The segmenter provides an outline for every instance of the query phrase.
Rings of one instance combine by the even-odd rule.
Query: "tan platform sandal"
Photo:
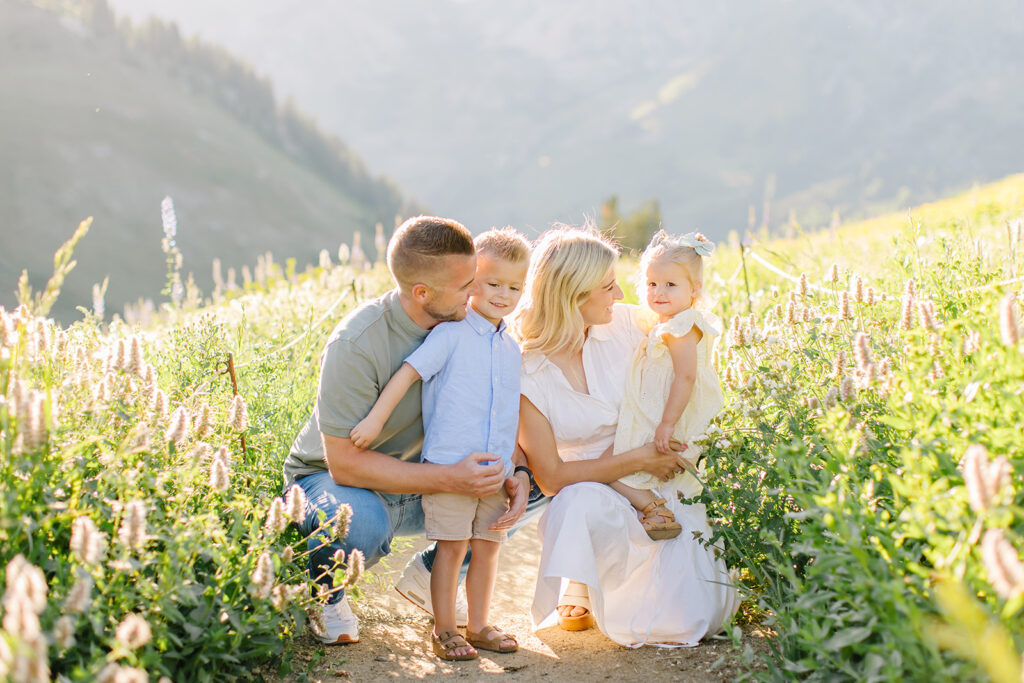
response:
[[[654,540],[665,540],[677,537],[681,533],[682,527],[675,519],[674,514],[665,507],[666,500],[662,498],[657,498],[639,511],[642,516],[641,523],[649,537]],[[660,517],[667,521],[660,522],[654,521],[654,517]]]
[[[510,653],[518,651],[518,643],[514,635],[508,634],[501,629],[495,626],[487,626],[478,633],[473,633],[467,629],[466,638],[470,645],[479,650],[481,649],[501,653]],[[483,637],[487,634],[492,632],[498,634],[490,639]],[[512,641],[514,645],[508,646],[501,646],[504,641]]]
[[[478,652],[473,648],[459,632],[445,632],[438,635],[431,633],[432,641],[432,648],[435,655],[439,658],[446,661],[466,661],[478,658]],[[452,651],[459,648],[467,648],[474,649],[472,653],[455,656]]]
[[[558,624],[564,631],[582,631],[593,627],[595,623],[592,613],[588,589],[586,585],[571,580],[558,602],[558,607],[579,607],[587,610],[585,614],[576,616],[564,616],[559,613]]]

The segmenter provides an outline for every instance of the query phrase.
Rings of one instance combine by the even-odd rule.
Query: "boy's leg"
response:
[[[444,633],[457,633],[455,606],[455,601],[458,588],[459,570],[466,553],[468,541],[437,541],[437,550],[430,580],[431,597],[434,608],[434,623],[433,632],[436,637]],[[474,649],[467,647],[460,647],[450,652],[454,657],[470,654]]]
[[[500,543],[474,537],[470,542],[472,557],[466,579],[466,588],[469,610],[469,618],[467,631],[477,634],[485,639],[498,636],[490,631],[489,608],[493,593],[498,565]],[[504,647],[513,647],[517,642],[513,639],[506,639],[500,645]]]
[[[311,578],[329,590],[333,583],[332,567],[335,550],[345,550],[346,557],[353,549],[358,549],[364,554],[366,567],[372,566],[388,553],[394,533],[391,511],[381,496],[370,490],[339,485],[334,483],[327,471],[305,476],[296,483],[306,492],[307,504],[305,518],[299,526],[300,532],[307,537],[307,546],[310,551],[309,560],[309,570]],[[334,520],[342,503],[350,505],[353,511],[348,526],[348,531],[344,539],[335,538],[333,532]],[[337,591],[328,600],[333,604],[342,599],[343,591]],[[326,515],[322,524],[319,519],[321,510]]]

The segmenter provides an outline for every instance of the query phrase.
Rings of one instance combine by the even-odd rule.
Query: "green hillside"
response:
[[[158,295],[165,281],[160,205],[165,194],[174,198],[178,220],[178,245],[184,255],[184,271],[194,271],[200,286],[209,291],[211,259],[219,256],[226,268],[252,262],[264,251],[310,263],[322,247],[333,252],[358,229],[369,237],[378,221],[389,225],[402,209],[400,197],[385,183],[366,177],[357,158],[332,163],[350,164],[354,180],[345,186],[294,147],[290,149],[188,83],[186,65],[158,59],[115,32],[102,34],[87,22],[70,14],[58,15],[17,0],[0,0],[0,148],[5,162],[0,167],[0,303],[11,305],[18,275],[24,267],[38,284],[52,268],[50,255],[86,216],[94,216],[93,228],[77,249],[78,266],[69,278],[56,313],[62,317],[75,316],[75,306],[91,307],[91,285],[110,276],[106,310],[119,311],[123,303]],[[328,155],[339,146],[322,139],[313,141]]]
[[[775,270],[750,262],[744,277],[737,248],[722,245],[706,283],[727,326],[715,358],[728,401],[702,442],[708,471],[702,497],[744,592],[742,616],[767,634],[760,654],[745,648],[740,628],[731,628],[733,663],[758,680],[1020,680],[1024,633],[1024,461],[1019,454],[1023,364],[1020,299],[1024,176],[1016,176],[952,199],[799,239],[754,241],[750,248]],[[180,680],[219,680],[253,673],[288,676],[294,639],[304,633],[306,609],[316,609],[303,570],[305,545],[281,514],[302,501],[279,502],[281,462],[316,393],[319,353],[334,323],[362,301],[392,286],[382,266],[367,271],[327,264],[293,280],[276,276],[216,303],[167,309],[144,328],[83,321],[65,329],[29,312],[0,315],[0,474],[8,484],[0,495],[0,565],[47,583],[33,602],[9,589],[3,604],[34,625],[0,634],[14,654],[75,680],[90,680],[124,666]],[[316,655],[306,673],[316,676],[376,656],[377,649],[353,646]],[[114,627],[136,617],[146,620],[146,636],[127,646]],[[386,634],[396,617],[367,609],[362,627]],[[401,676],[416,647],[394,649],[385,665]],[[337,578],[354,583],[362,570],[360,558],[348,557]],[[141,508],[144,534],[138,535],[120,519]],[[591,645],[559,654],[585,663]],[[74,607],[84,584],[89,610]],[[379,586],[367,585],[364,598],[372,604]],[[619,273],[624,283],[633,264],[623,261]],[[230,357],[237,384],[223,372]]]

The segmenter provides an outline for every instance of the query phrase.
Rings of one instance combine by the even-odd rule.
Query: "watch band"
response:
[[[527,467],[523,465],[517,465],[513,471],[513,475],[519,472],[523,472],[527,473],[529,479],[532,485],[534,481],[534,477],[532,471]]]

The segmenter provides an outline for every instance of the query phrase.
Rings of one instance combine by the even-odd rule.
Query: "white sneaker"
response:
[[[422,557],[422,553],[417,552],[412,558],[405,568],[402,575],[395,585],[396,591],[416,606],[433,616],[433,609],[430,588],[430,573],[425,566]],[[456,614],[456,626],[463,627],[468,624],[468,607],[461,591],[457,595],[455,608]]]
[[[359,641],[359,628],[358,617],[352,612],[347,595],[336,603],[323,605],[321,609],[322,624],[323,630],[315,627],[314,633],[320,641],[328,645],[352,644]]]

